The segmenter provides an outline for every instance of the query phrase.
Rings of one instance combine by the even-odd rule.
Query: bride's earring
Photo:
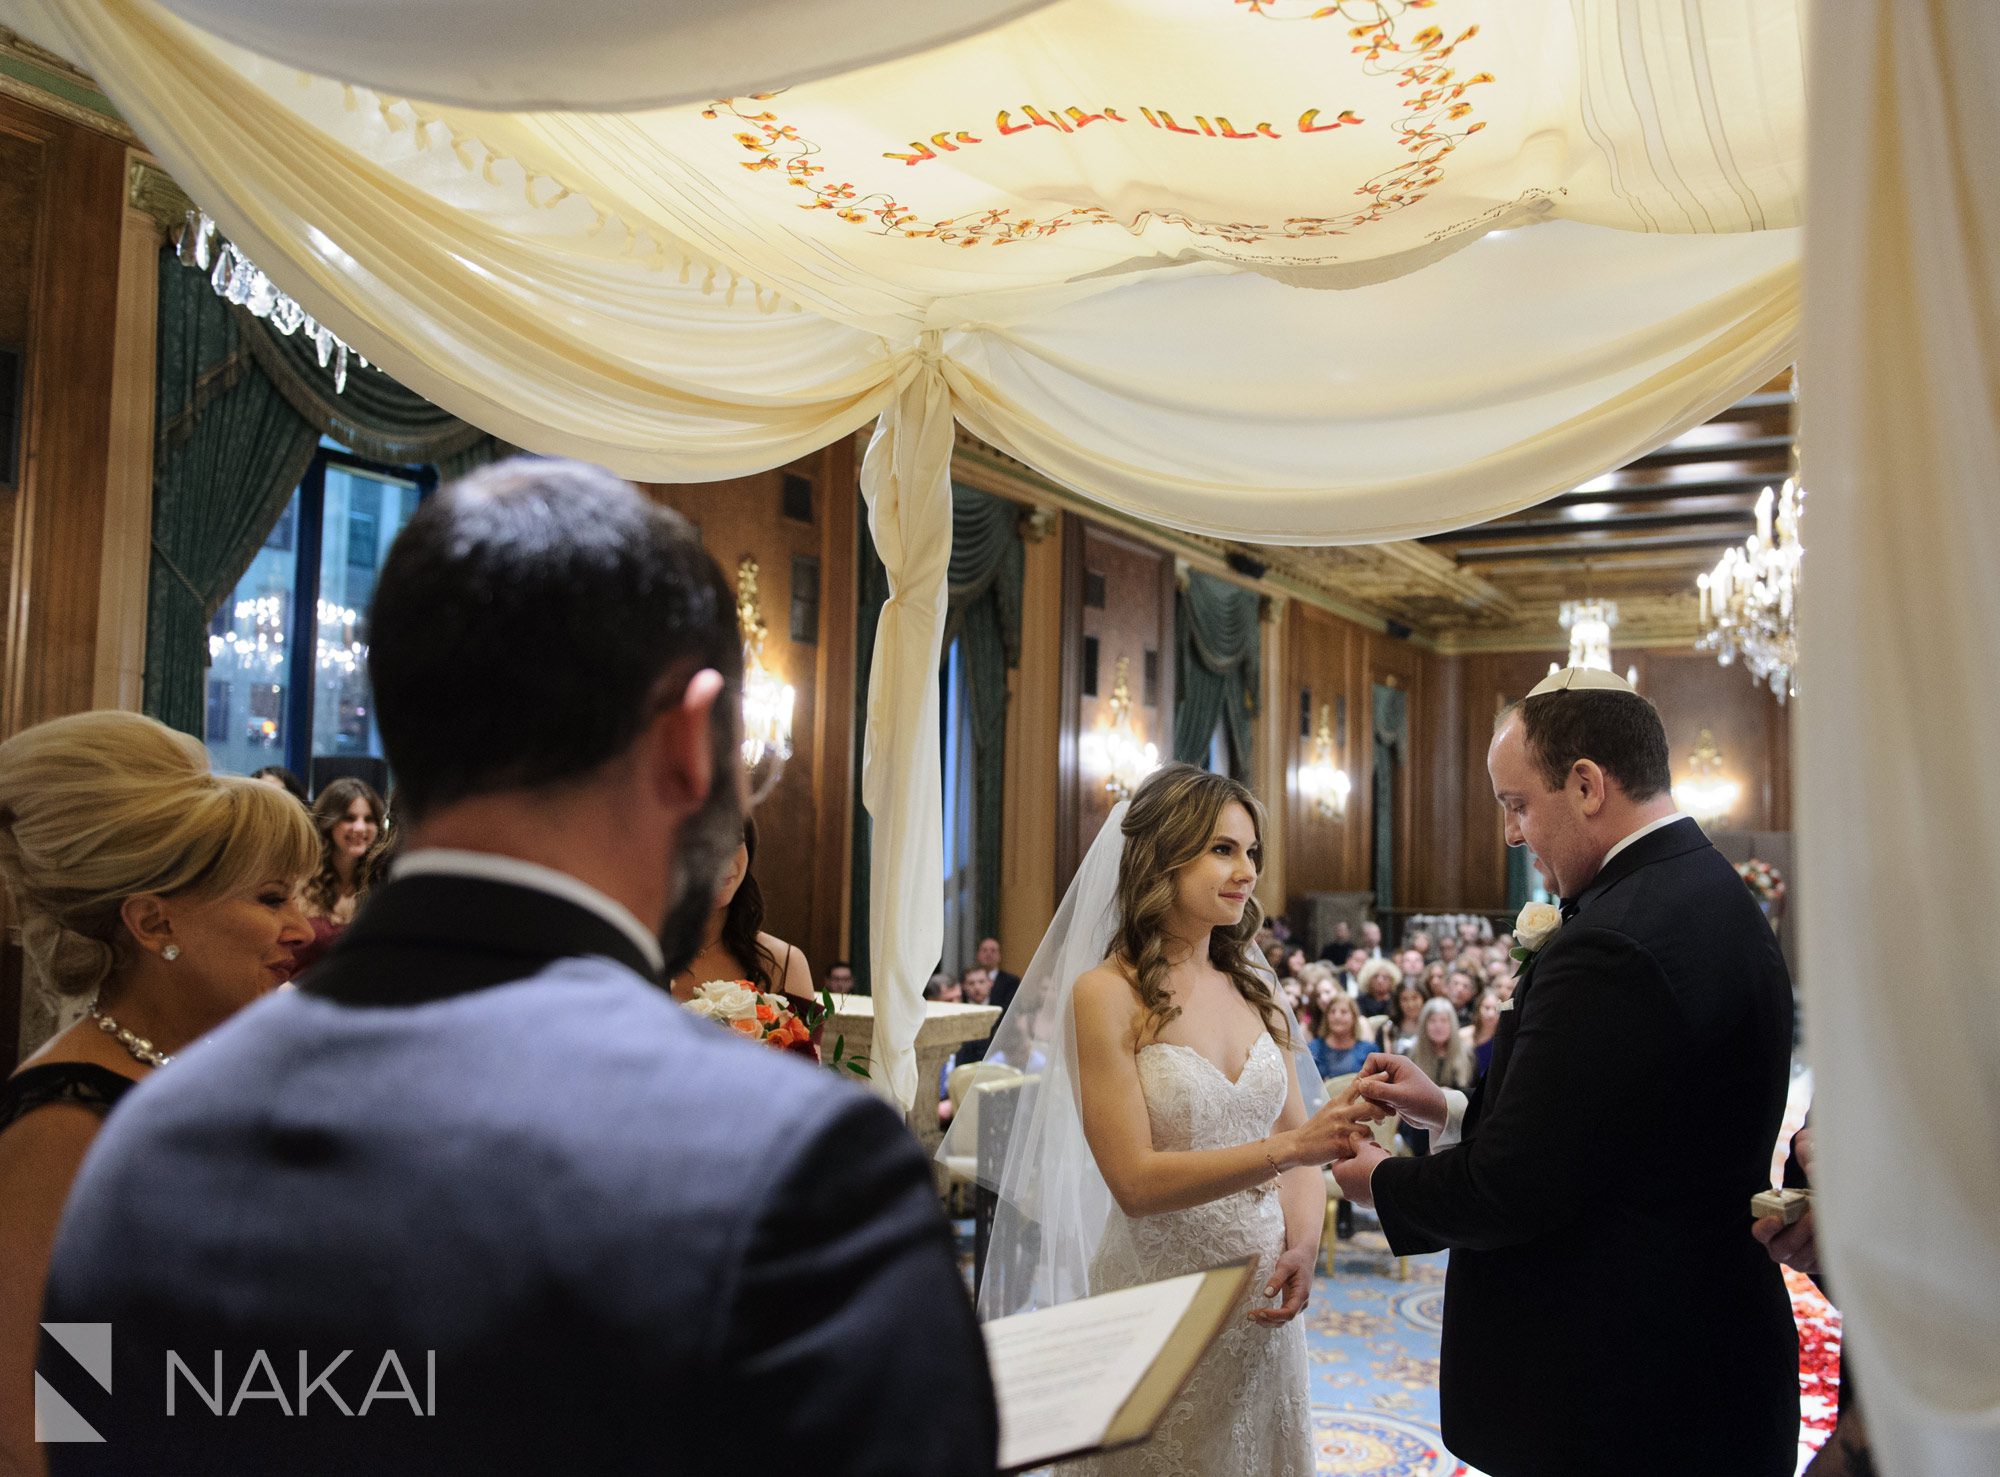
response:
[[[178,945],[173,943],[169,943],[161,950],[161,957],[168,962],[173,962],[180,957],[181,951]]]

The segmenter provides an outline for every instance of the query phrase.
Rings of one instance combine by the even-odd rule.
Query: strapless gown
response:
[[[1245,1312],[1274,1305],[1261,1294],[1286,1238],[1276,1183],[1272,1182],[1189,1209],[1135,1219],[1115,1211],[1092,1270],[1091,1291],[1102,1292],[1202,1270],[1249,1255],[1258,1259],[1245,1304],[1204,1358],[1151,1442],[1060,1466],[1066,1477],[1236,1477],[1310,1477],[1314,1473],[1303,1318],[1275,1328],[1250,1321]],[[1260,1036],[1236,1082],[1191,1047],[1159,1042],[1140,1049],[1138,1065],[1155,1149],[1167,1151],[1229,1147],[1268,1136],[1286,1102],[1289,1082],[1284,1054],[1271,1037]]]

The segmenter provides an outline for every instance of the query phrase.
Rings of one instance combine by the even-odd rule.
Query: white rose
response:
[[[711,1019],[726,1022],[754,1017],[758,1002],[758,994],[741,983],[729,982],[717,982],[702,986],[691,1005],[701,1014]]]
[[[1559,907],[1545,902],[1529,902],[1520,910],[1513,928],[1515,938],[1520,947],[1529,952],[1539,951],[1561,926],[1562,919]]]

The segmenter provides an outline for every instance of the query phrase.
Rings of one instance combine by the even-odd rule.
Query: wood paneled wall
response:
[[[794,754],[783,776],[757,810],[760,849],[755,871],[766,902],[766,930],[804,950],[819,981],[830,964],[847,953],[845,927],[848,910],[853,781],[858,489],[852,439],[845,438],[816,454],[770,473],[713,483],[648,485],[645,491],[696,523],[705,547],[734,587],[741,558],[756,558],[766,639],[763,661],[795,689]],[[792,641],[793,559],[817,559],[819,590],[815,640]],[[785,516],[786,478],[805,478],[811,483],[811,521]]]
[[[1110,723],[1110,701],[1119,658],[1127,658],[1134,719],[1165,760],[1173,753],[1175,568],[1173,555],[1154,545],[1073,516],[1064,518],[1063,670],[1064,734],[1059,753],[1056,893],[1065,889],[1114,804],[1102,785],[1104,777],[1084,762],[1080,739]],[[1087,692],[1086,642],[1096,642],[1095,694]],[[1147,653],[1154,655],[1155,679],[1149,694],[1146,679]]]
[[[1711,655],[1683,650],[1615,652],[1617,662],[1637,666],[1639,688],[1660,710],[1676,781],[1686,778],[1689,758],[1703,729],[1710,730],[1723,757],[1724,772],[1743,787],[1738,806],[1718,829],[1737,831],[1789,831],[1791,758],[1789,714],[1740,667],[1722,668]],[[1464,864],[1462,896],[1446,900],[1477,908],[1501,908],[1506,902],[1504,840],[1498,808],[1493,802],[1484,760],[1495,715],[1505,704],[1519,699],[1546,674],[1551,656],[1544,653],[1503,653],[1439,658],[1461,666],[1465,719],[1458,774],[1464,797]]]
[[[8,595],[0,621],[0,737],[44,720],[87,709],[99,698],[103,609],[132,612],[130,537],[114,571],[106,569],[107,532],[114,518],[132,516],[124,498],[110,500],[114,463],[136,458],[149,475],[152,384],[151,352],[120,338],[130,321],[144,318],[149,346],[151,299],[138,303],[120,271],[130,243],[126,205],[128,150],[125,140],[11,97],[0,96],[0,341],[23,354],[18,459],[11,481],[0,472],[0,576]],[[24,978],[12,930],[0,921],[0,1062],[10,1063],[51,1024],[39,1008],[33,1021],[23,1020]],[[130,646],[123,629],[116,633],[120,654]],[[140,292],[150,294],[150,256]],[[136,600],[143,606],[143,568]]]

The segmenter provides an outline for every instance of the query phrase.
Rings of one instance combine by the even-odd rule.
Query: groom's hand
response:
[[[1380,1052],[1369,1055],[1354,1085],[1355,1090],[1363,1099],[1395,1112],[1407,1123],[1431,1133],[1442,1131],[1447,1120],[1447,1105],[1443,1090],[1407,1057]]]
[[[1290,1248],[1279,1255],[1264,1291],[1266,1297],[1283,1296],[1280,1306],[1270,1309],[1253,1309],[1248,1315],[1252,1321],[1269,1326],[1281,1325],[1290,1321],[1305,1308],[1311,1293],[1316,1248]]]
[[[1332,1166],[1332,1173],[1344,1199],[1360,1207],[1372,1209],[1374,1205],[1371,1182],[1373,1170],[1377,1164],[1392,1156],[1371,1140],[1353,1157]]]

